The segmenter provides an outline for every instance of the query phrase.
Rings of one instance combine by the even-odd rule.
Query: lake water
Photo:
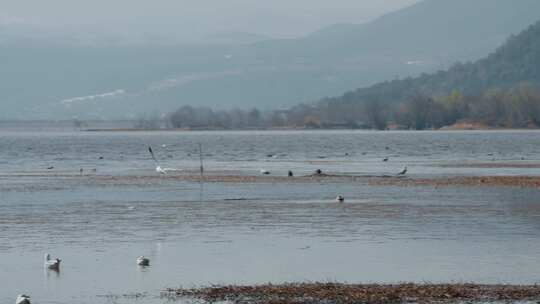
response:
[[[299,132],[260,132],[38,133],[0,132],[0,303],[12,303],[18,293],[28,293],[38,304],[97,303],[168,303],[158,295],[166,287],[301,281],[379,282],[386,283],[409,281],[419,282],[540,283],[540,189],[489,187],[412,187],[374,186],[344,182],[287,183],[283,182],[229,183],[199,183],[155,177],[154,163],[148,155],[147,145],[152,145],[161,167],[197,172],[199,164],[198,144],[202,143],[206,173],[254,175],[263,168],[282,176],[290,169],[298,175],[311,173],[320,167],[324,172],[363,175],[394,174],[407,164],[411,177],[433,177],[453,175],[540,175],[540,133],[532,131],[500,132],[367,132],[347,131]],[[44,271],[42,259],[46,251],[63,259],[61,272]],[[139,254],[151,258],[151,267],[139,268],[134,262]],[[483,169],[452,164],[494,164]],[[338,193],[346,196],[343,206],[333,202]],[[124,182],[127,177],[138,177],[137,182]],[[497,164],[521,164],[499,168]],[[100,179],[95,177],[115,177],[119,179]]]

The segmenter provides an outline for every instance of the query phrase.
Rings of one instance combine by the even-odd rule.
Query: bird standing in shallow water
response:
[[[18,296],[15,303],[18,304],[31,304],[30,299],[30,297],[26,295],[23,294]]]
[[[293,177],[294,175],[292,171],[290,169],[288,172],[288,177]]]

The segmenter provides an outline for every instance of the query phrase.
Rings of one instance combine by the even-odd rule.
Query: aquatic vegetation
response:
[[[468,302],[529,301],[540,299],[540,286],[494,285],[459,284],[411,284],[381,285],[375,284],[359,285],[332,283],[301,283],[297,284],[246,286],[214,286],[197,289],[168,289],[163,292],[165,296],[196,298],[208,302],[227,301],[233,303],[257,303],[261,304],[280,303],[294,303],[298,304],[311,303],[334,303],[338,304],[353,303],[397,303],[410,302],[429,303]]]

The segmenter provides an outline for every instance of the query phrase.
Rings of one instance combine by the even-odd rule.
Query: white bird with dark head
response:
[[[343,195],[338,195],[336,198],[336,202],[341,203],[342,203],[346,200],[345,199]]]
[[[61,260],[57,258],[55,259],[51,259],[49,254],[47,253],[45,256],[44,266],[49,269],[54,270],[59,270],[60,266]]]
[[[30,297],[26,295],[22,294],[20,295],[18,295],[18,296],[15,303],[18,304],[31,304],[30,299]]]
[[[143,256],[139,256],[136,261],[137,261],[137,265],[142,266],[149,266],[150,264],[150,262],[149,258]]]

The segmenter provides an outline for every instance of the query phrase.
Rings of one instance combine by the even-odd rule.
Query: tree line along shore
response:
[[[135,125],[135,129],[172,129],[195,130],[214,129],[218,130],[251,129],[364,129],[387,130],[466,129],[537,129],[540,125],[540,91],[528,84],[521,84],[508,89],[490,89],[479,95],[464,95],[457,91],[447,96],[435,97],[419,94],[399,103],[391,104],[370,100],[363,102],[322,101],[315,104],[302,104],[286,110],[262,111],[257,109],[245,110],[236,109],[230,110],[215,110],[205,107],[184,106],[164,117],[147,117],[139,119]]]

